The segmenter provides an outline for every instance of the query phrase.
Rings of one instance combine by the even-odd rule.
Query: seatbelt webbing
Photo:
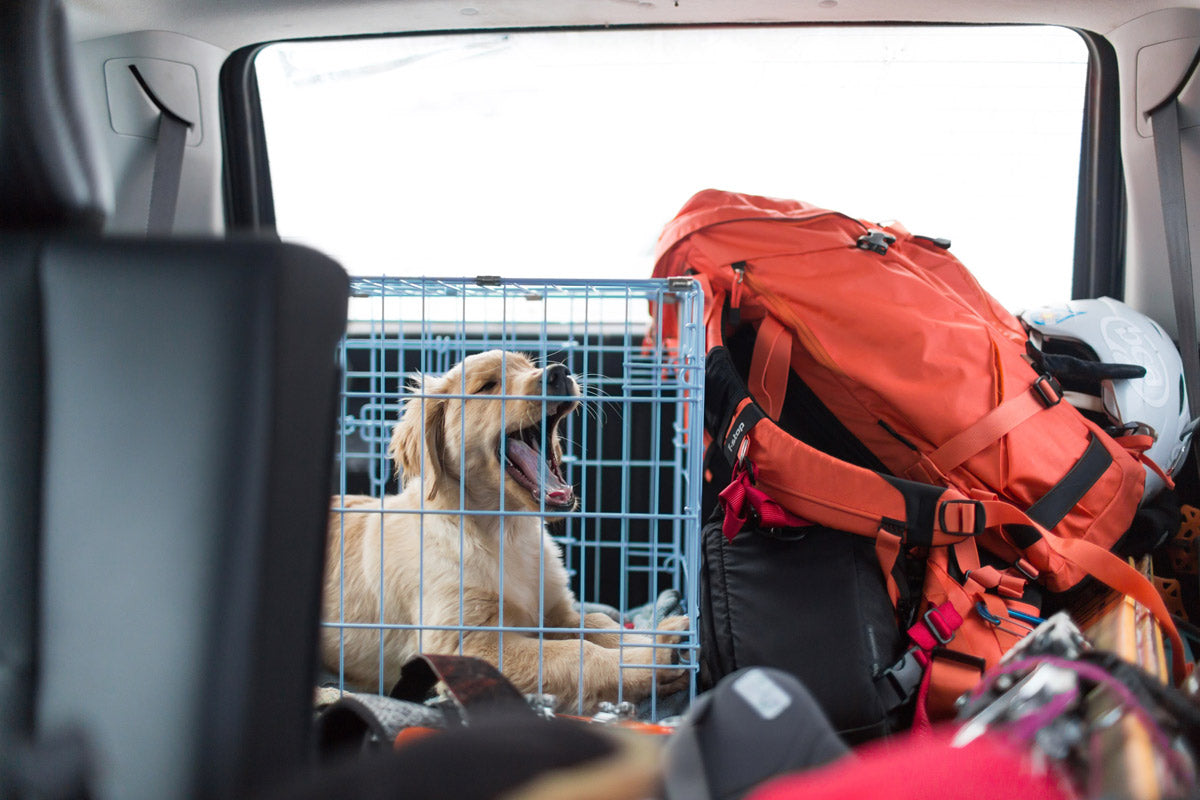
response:
[[[164,108],[159,118],[158,133],[150,199],[147,234],[168,234],[172,231],[179,192],[184,154],[189,124]]]
[[[1152,126],[1170,273],[1174,300],[1179,347],[1182,357],[1188,394],[1190,416],[1195,417],[1200,400],[1200,353],[1197,340],[1190,241],[1183,170],[1177,94],[1150,113]]]
[[[181,180],[182,168],[188,132],[192,123],[175,113],[156,95],[135,65],[130,65],[129,69],[147,97],[160,112],[149,206],[147,229],[148,235],[168,234],[172,232]]]

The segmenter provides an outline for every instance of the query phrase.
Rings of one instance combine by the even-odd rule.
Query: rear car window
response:
[[[945,238],[987,289],[1013,310],[1070,298],[1087,49],[1076,32],[1052,27],[766,27],[493,32],[277,43],[262,49],[256,61],[279,233],[285,238],[318,246],[358,275],[640,278],[650,275],[657,234],[692,194],[706,188],[799,199],[877,222],[898,221],[915,233]]]

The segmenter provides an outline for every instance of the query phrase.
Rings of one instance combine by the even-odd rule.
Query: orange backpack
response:
[[[656,251],[655,277],[692,276],[704,287],[708,338],[706,428],[741,479],[799,518],[872,539],[894,605],[900,598],[897,563],[914,553],[925,559],[925,577],[910,654],[924,667],[924,703],[935,717],[949,713],[953,700],[1020,638],[1024,630],[999,622],[1037,610],[1020,604],[1027,579],[1061,593],[1089,575],[1138,600],[1155,614],[1170,639],[1177,679],[1186,672],[1181,641],[1158,594],[1144,577],[1109,551],[1130,525],[1143,493],[1145,437],[1113,438],[1064,401],[1056,380],[1034,367],[1022,325],[978,284],[942,241],[913,235],[898,225],[878,226],[804,203],[706,189],[692,198],[663,232]],[[886,470],[876,471],[841,461],[787,434],[778,423],[790,374],[797,376]],[[748,323],[755,330],[748,380],[742,381],[723,346],[727,334]],[[671,308],[663,306],[664,330],[672,330]]]

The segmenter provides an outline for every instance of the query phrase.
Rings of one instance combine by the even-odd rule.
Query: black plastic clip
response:
[[[872,229],[867,233],[862,235],[858,238],[856,243],[858,248],[875,252],[881,255],[886,254],[890,245],[894,244],[896,240],[895,236],[880,230]]]
[[[1051,375],[1047,374],[1041,374],[1035,381],[1031,389],[1036,393],[1047,408],[1057,405],[1063,398],[1063,390],[1061,385],[1058,380]]]
[[[959,500],[953,499],[940,502],[937,512],[938,525],[943,532],[949,534],[969,537],[981,535],[986,527],[986,512],[983,505],[980,501],[965,499]],[[946,509],[952,505],[973,506],[974,512],[972,520],[974,524],[971,531],[952,530],[946,517]]]
[[[924,669],[916,656],[919,648],[913,647],[906,651],[900,660],[876,678],[874,683],[887,711],[891,711],[906,704],[916,692],[922,680]]]
[[[926,241],[943,250],[949,250],[951,247],[951,240],[947,238],[916,235],[914,238]]]

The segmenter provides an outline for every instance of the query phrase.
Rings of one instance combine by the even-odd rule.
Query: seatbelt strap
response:
[[[172,231],[176,210],[187,136],[192,123],[181,117],[166,106],[150,87],[135,65],[130,65],[130,70],[149,100],[157,107],[160,112],[149,208],[147,231],[148,235],[168,234]]]
[[[1188,395],[1190,416],[1195,419],[1200,403],[1200,349],[1197,338],[1190,240],[1183,169],[1178,104],[1179,93],[1190,80],[1195,68],[1194,64],[1185,79],[1169,99],[1150,112],[1159,182],[1178,337]]]

